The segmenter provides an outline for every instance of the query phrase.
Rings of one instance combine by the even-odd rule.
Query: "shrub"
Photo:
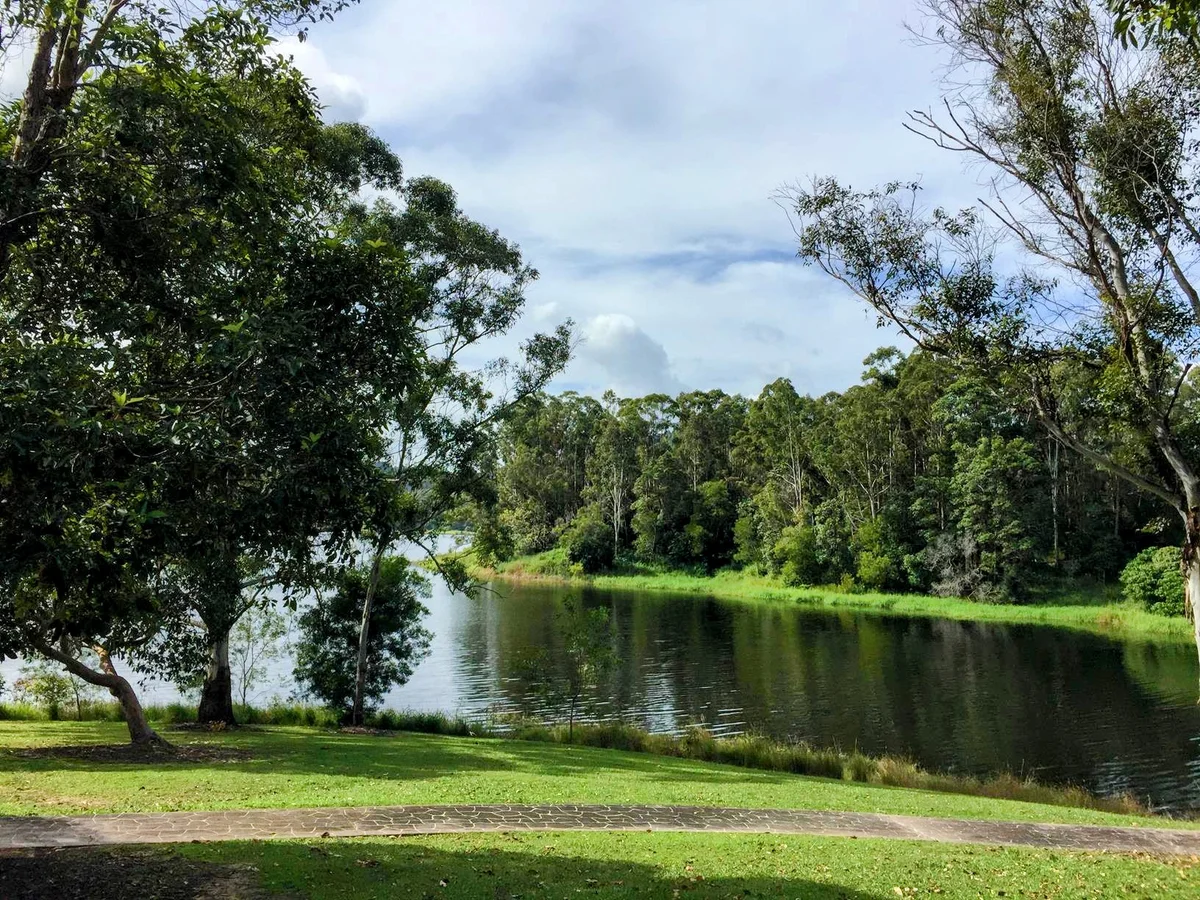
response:
[[[772,550],[772,560],[779,570],[784,583],[792,586],[818,584],[823,574],[817,543],[817,536],[814,530],[807,526],[791,526],[784,529]]]
[[[891,576],[892,566],[892,561],[886,556],[871,550],[864,550],[859,553],[858,562],[857,580],[865,589],[882,590],[887,584]]]
[[[1120,576],[1123,598],[1154,613],[1165,615],[1181,615],[1185,614],[1184,597],[1184,583],[1180,567],[1180,550],[1172,547],[1161,547],[1144,550],[1128,563]]]
[[[612,569],[615,559],[615,549],[613,531],[597,507],[589,506],[580,512],[565,533],[563,540],[570,562],[580,566],[585,574],[594,574]]]

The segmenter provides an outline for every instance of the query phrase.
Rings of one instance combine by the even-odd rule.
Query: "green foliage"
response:
[[[1178,548],[1161,547],[1145,549],[1126,565],[1120,576],[1123,598],[1153,613],[1172,616],[1181,616],[1185,614],[1185,588]]]
[[[558,625],[564,650],[562,666],[556,667],[543,649],[528,653],[520,663],[526,677],[535,686],[538,693],[554,702],[565,702],[568,706],[568,734],[573,736],[577,707],[584,694],[598,687],[608,676],[617,662],[608,609],[601,607],[587,609],[578,597],[568,596],[558,614]]]
[[[166,15],[158,3],[5,4],[0,16],[0,42],[25,41],[50,53],[29,66],[27,98],[0,109],[0,499],[0,653],[68,653],[99,644],[144,672],[177,676],[196,671],[195,642],[213,660],[202,697],[231,705],[220,649],[242,610],[267,586],[294,598],[320,584],[326,562],[342,562],[363,535],[425,544],[445,512],[488,481],[497,421],[562,367],[569,353],[569,327],[531,336],[512,359],[482,359],[478,345],[515,327],[536,274],[513,243],[465,215],[451,186],[431,177],[401,178],[401,163],[384,142],[358,124],[325,125],[314,93],[297,68],[273,47],[277,28],[325,19],[349,4],[344,0],[252,0],[244,4],[183,4]]]
[[[739,515],[734,524],[734,541],[735,549],[733,561],[738,566],[750,568],[761,566],[764,560],[763,544],[755,518],[753,508],[744,506],[744,510]]]
[[[1114,13],[1113,31],[1122,43],[1134,46],[1153,40],[1163,40],[1173,35],[1177,35],[1194,44],[1200,36],[1200,3],[1195,0],[1107,0],[1106,6]]]
[[[1031,501],[1031,485],[1037,476],[1038,464],[1028,440],[983,437],[974,445],[963,447],[959,452],[951,485],[952,496],[961,512],[959,529],[973,541],[976,567],[972,595],[982,599],[1020,598],[1026,594],[1036,552],[1029,519],[1038,508]]]
[[[894,561],[888,554],[884,546],[883,520],[879,519],[862,524],[857,531],[854,542],[857,549],[855,579],[857,584],[868,590],[882,590],[892,584],[896,567]]]
[[[773,566],[779,573],[784,583],[792,586],[821,584],[825,575],[825,568],[822,563],[817,542],[817,534],[814,528],[807,526],[790,526],[782,531],[779,539],[772,549],[771,557]]]
[[[333,590],[318,596],[316,603],[299,615],[299,635],[295,656],[295,680],[310,696],[347,715],[353,703],[360,627],[370,574],[368,569],[348,568],[341,573]],[[373,708],[393,686],[404,684],[427,651],[431,635],[420,623],[428,611],[419,600],[429,592],[426,580],[404,558],[388,557],[383,560],[370,615],[367,676],[363,706]]]
[[[593,504],[586,507],[575,518],[565,532],[563,540],[569,561],[580,568],[586,575],[612,570],[615,559],[613,535],[612,529],[599,507]]]
[[[39,660],[22,665],[18,679],[13,684],[13,695],[16,703],[29,703],[45,710],[52,721],[61,718],[61,709],[71,701],[74,695],[73,687],[70,676],[59,667],[48,662]]]
[[[976,372],[919,350],[907,356],[885,347],[865,360],[864,383],[844,393],[802,398],[785,379],[771,383],[749,404],[716,392],[619,400],[612,396],[589,429],[571,431],[571,447],[588,459],[582,493],[592,500],[555,526],[578,569],[590,575],[609,570],[619,558],[624,568],[711,573],[731,564],[780,575],[788,585],[835,584],[847,590],[918,590],[997,601],[1024,599],[1039,583],[1055,577],[1111,577],[1141,542],[1140,529],[1155,505],[1040,434],[1032,422],[1016,413],[1021,395],[982,379]],[[524,530],[533,510],[568,509],[573,489],[531,487],[525,462],[508,468],[536,447],[560,446],[568,439],[559,420],[539,415],[533,438],[528,425],[504,430],[505,459],[498,461],[497,477],[506,488],[499,502],[499,519]],[[551,410],[557,398],[538,398],[532,409]],[[613,559],[604,547],[600,521],[608,528]],[[553,468],[557,457],[536,451]],[[490,525],[479,528],[487,548]]]

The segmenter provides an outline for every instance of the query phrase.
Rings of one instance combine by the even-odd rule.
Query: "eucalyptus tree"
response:
[[[619,400],[610,390],[604,397],[607,415],[603,424],[597,431],[594,449],[589,461],[588,482],[585,496],[599,511],[611,530],[614,559],[620,553],[632,513],[633,492],[639,473],[638,449],[646,445],[650,430],[648,424],[639,414],[639,404],[635,401]]]
[[[445,516],[466,498],[489,493],[499,425],[545,386],[566,364],[571,346],[570,322],[549,334],[537,334],[521,343],[517,356],[478,361],[488,342],[511,331],[522,315],[527,287],[538,275],[524,260],[517,246],[464,214],[450,185],[432,178],[418,178],[401,186],[399,206],[383,201],[359,209],[347,220],[354,239],[387,252],[412,282],[401,298],[405,317],[386,324],[397,340],[416,341],[402,377],[379,388],[378,398],[388,442],[377,463],[385,489],[378,504],[368,509],[363,531],[374,548],[361,614],[356,689],[351,715],[354,724],[362,724],[368,669],[371,611],[382,560],[389,547],[399,540],[422,549],[450,585],[464,588],[468,582],[464,568],[439,561],[432,542]]]
[[[1106,10],[1084,0],[930,0],[930,41],[948,49],[959,81],[939,112],[914,112],[909,127],[939,145],[976,161],[992,176],[993,196],[981,203],[1040,267],[1006,277],[997,270],[992,234],[976,212],[923,211],[912,187],[896,184],[872,191],[855,191],[825,177],[788,195],[799,220],[799,255],[840,280],[919,344],[968,362],[990,378],[1022,393],[1031,411],[1058,443],[1168,505],[1185,529],[1183,557],[1192,612],[1200,598],[1200,456],[1192,368],[1200,342],[1200,292],[1189,271],[1200,247],[1200,211],[1196,207],[1200,67],[1194,46],[1166,35],[1139,49],[1122,43]],[[1093,424],[1099,419],[1137,438],[1133,457]],[[1047,280],[1047,271],[1057,271],[1065,285]],[[1199,649],[1200,616],[1194,616]]]
[[[1200,38],[1200,2],[1196,0],[1107,0],[1107,5],[1114,15],[1114,33],[1125,43],[1136,46],[1149,40],[1181,36],[1193,42]]]

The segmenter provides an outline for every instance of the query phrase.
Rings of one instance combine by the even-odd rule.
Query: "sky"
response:
[[[517,333],[489,349],[491,354],[510,353],[520,338],[571,317],[582,340],[573,363],[552,387],[598,394],[610,388],[627,397],[649,392],[717,388],[753,396],[769,381],[788,376],[803,394],[843,389],[859,379],[862,358],[878,346],[904,343],[841,286],[796,259],[788,216],[771,198],[779,187],[828,173],[856,187],[920,176],[930,202],[969,204],[982,192],[959,158],[904,130],[905,111],[937,105],[944,57],[913,41],[904,24],[921,25],[913,0],[846,0],[840,3],[746,0],[364,0],[329,23],[314,25],[303,44],[290,37],[280,42],[317,88],[328,121],[359,120],[385,138],[404,161],[406,175],[434,175],[454,185],[466,212],[516,242],[542,276],[528,293],[527,313]]]

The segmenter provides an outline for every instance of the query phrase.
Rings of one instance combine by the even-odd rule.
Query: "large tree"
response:
[[[1192,368],[1200,342],[1200,291],[1190,272],[1200,246],[1200,211],[1196,204],[1200,157],[1200,65],[1193,45],[1168,36],[1139,49],[1122,44],[1105,9],[1082,0],[930,0],[928,40],[947,49],[955,66],[956,87],[938,113],[914,112],[909,127],[938,144],[978,162],[992,177],[993,195],[982,204],[1035,263],[1026,271],[998,265],[992,234],[977,213],[924,212],[916,198],[917,187],[894,184],[875,191],[855,191],[825,177],[788,194],[798,218],[800,256],[838,278],[919,344],[963,361],[994,384],[1020,393],[1054,440],[1173,508],[1186,531],[1183,558],[1192,613],[1200,599],[1200,445]],[[1135,437],[1133,450],[1113,433]],[[1200,616],[1196,616],[1196,644],[1200,650]]]
[[[0,525],[4,652],[39,650],[120,697],[135,741],[157,740],[111,659],[118,655],[178,666],[183,605],[200,615],[210,659],[202,706],[208,718],[231,720],[227,636],[252,591],[269,585],[297,591],[324,578],[321,564],[348,556],[362,532],[405,534],[428,519],[428,507],[413,513],[414,484],[448,493],[475,451],[461,437],[489,408],[486,376],[446,376],[462,343],[508,330],[518,317],[529,274],[513,248],[458,213],[450,188],[429,178],[401,183],[399,162],[378,139],[356,126],[322,124],[315,98],[297,70],[271,52],[271,26],[330,13],[345,3],[261,2],[234,11],[219,3],[202,12],[118,0],[107,4],[15,3],[5,6],[5,39],[25,28],[36,46],[24,99],[1,117],[7,206],[0,238],[0,392]],[[565,333],[530,340],[524,362],[508,369],[520,391],[546,377],[565,359]],[[437,458],[453,477],[437,481],[410,459],[403,480],[387,462],[397,432],[412,431],[420,418],[416,448]],[[468,420],[429,412],[431,371],[454,401],[481,414]],[[364,205],[357,197],[363,187],[400,192],[404,207]],[[97,648],[102,670],[84,664],[81,649]]]

